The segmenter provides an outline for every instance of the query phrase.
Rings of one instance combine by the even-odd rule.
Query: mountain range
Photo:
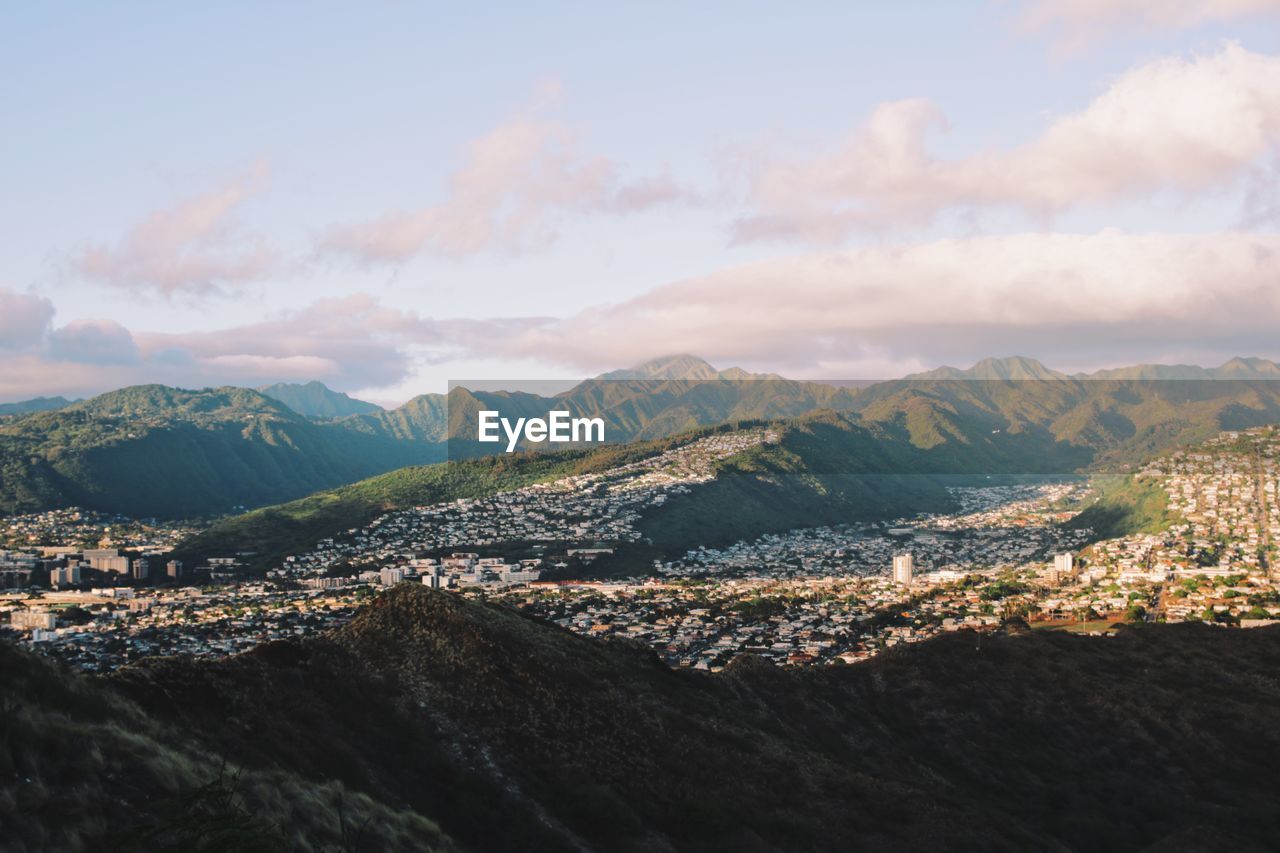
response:
[[[1197,624],[1132,626],[1106,641],[1007,623],[994,634],[947,633],[852,666],[782,669],[742,655],[718,674],[670,670],[651,650],[628,641],[587,639],[495,604],[405,584],[382,595],[341,628],[308,638],[273,642],[229,659],[148,658],[104,676],[73,674],[7,643],[0,643],[0,676],[7,685],[0,770],[10,782],[5,821],[5,849],[513,851],[963,851],[1250,851],[1271,849],[1280,830],[1271,781],[1280,756],[1274,709],[1280,701],[1280,628],[1228,631]]]
[[[591,379],[555,395],[455,388],[447,394],[426,394],[388,411],[329,390],[319,383],[271,387],[261,391],[233,388],[188,391],[151,385],[124,389],[49,411],[12,416],[0,421],[0,510],[12,513],[72,505],[139,516],[182,517],[214,514],[285,501],[406,466],[492,453],[494,446],[475,442],[478,411],[489,408],[509,417],[543,417],[554,408],[604,420],[611,442],[644,441],[677,435],[711,424],[802,418],[826,411],[927,452],[898,473],[976,473],[1022,468],[1044,474],[1047,465],[1064,474],[1101,466],[1124,466],[1176,444],[1200,440],[1220,430],[1280,422],[1280,365],[1260,359],[1234,359],[1214,369],[1146,365],[1071,377],[1026,358],[988,359],[968,369],[947,368],[861,387],[791,380],[737,370],[720,371],[691,356],[677,356]],[[819,469],[832,463],[809,458]]]
[[[1218,367],[1208,368],[1191,365],[1144,364],[1068,374],[1051,369],[1032,358],[1016,356],[1005,358],[985,358],[966,370],[945,366],[926,372],[906,375],[905,379],[946,380],[1137,380],[1257,380],[1280,379],[1280,364],[1266,359],[1234,357]]]
[[[0,403],[0,416],[7,416],[22,415],[37,412],[57,410],[65,407],[74,402],[60,396],[52,397],[38,397],[22,401],[7,403]]]

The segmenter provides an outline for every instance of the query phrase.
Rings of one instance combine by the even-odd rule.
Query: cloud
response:
[[[139,359],[138,348],[130,331],[114,321],[102,320],[77,320],[52,331],[49,336],[49,351],[52,358],[58,361],[68,361],[83,364],[135,364]]]
[[[261,190],[268,174],[265,165],[257,164],[250,171],[213,190],[178,203],[174,207],[154,212],[129,230],[115,246],[90,245],[75,258],[75,266],[84,276],[128,290],[154,290],[167,295],[206,293],[264,278],[273,273],[279,264],[276,254],[256,237],[244,234],[237,226],[235,215],[245,201]]]
[[[761,166],[751,173],[748,213],[734,224],[734,240],[793,239],[831,245],[856,230],[927,222],[946,212],[1009,208],[1041,219],[1079,205],[1107,203],[1169,191],[1191,193],[1245,183],[1251,171],[1280,145],[1280,57],[1265,56],[1230,43],[1213,55],[1159,60],[1128,71],[1082,111],[1056,118],[1037,138],[1019,147],[948,159],[930,154],[926,136],[946,124],[939,108],[926,100],[905,100],[883,104],[835,150],[804,161]]]
[[[10,351],[28,348],[40,342],[48,332],[54,313],[54,306],[47,298],[0,288],[0,351]]]
[[[841,371],[907,369],[1017,352],[1041,356],[1065,366],[1105,365],[1149,358],[1225,358],[1233,354],[1280,355],[1274,332],[1280,322],[1280,236],[1233,233],[1195,236],[1104,233],[1078,235],[1020,234],[871,248],[765,261],[667,285],[621,304],[595,307],[559,321],[530,322],[524,330],[476,341],[474,351],[514,358],[535,358],[588,370],[635,363],[664,353],[693,352],[720,364],[738,363],[811,375]]]
[[[1021,8],[1017,21],[1019,28],[1029,32],[1053,32],[1058,35],[1060,48],[1070,51],[1086,47],[1115,32],[1145,32],[1187,29],[1202,25],[1266,14],[1280,12],[1280,0],[1033,0]]]
[[[254,386],[275,382],[318,379],[343,390],[394,385],[410,376],[419,362],[436,351],[453,346],[450,335],[468,333],[471,322],[446,323],[382,305],[366,294],[322,301],[254,323],[203,332],[167,333],[132,331],[113,321],[82,319],[54,327],[52,305],[46,300],[0,290],[0,307],[16,305],[26,310],[30,327],[39,331],[6,338],[0,357],[0,400],[52,394],[80,396],[127,385],[155,382],[186,387],[231,385]],[[6,324],[18,314],[7,311],[2,315]]]
[[[399,263],[421,254],[458,258],[490,250],[514,254],[542,249],[557,239],[557,226],[565,215],[575,213],[632,214],[664,204],[691,200],[692,194],[666,174],[634,181],[623,180],[618,164],[599,156],[588,156],[579,151],[573,133],[560,123],[540,118],[534,109],[494,128],[468,145],[465,164],[451,176],[444,201],[415,211],[393,213],[375,220],[333,228],[319,240],[321,253],[345,255],[367,263]]]
[[[419,343],[442,340],[440,322],[382,305],[365,293],[325,300],[254,323],[207,332],[185,333],[136,333],[141,351],[151,359],[186,359],[185,372],[245,384],[285,380],[318,379],[343,389],[384,386],[399,382],[411,373]]]
[[[145,381],[190,387],[319,379],[341,390],[402,386],[425,365],[445,363],[504,363],[593,373],[672,353],[693,352],[716,363],[818,378],[882,378],[947,363],[969,363],[990,355],[1027,354],[1063,369],[1085,369],[1144,361],[1219,363],[1236,354],[1280,358],[1280,234],[1139,234],[1105,231],[1091,234],[1016,234],[877,246],[772,259],[667,284],[625,302],[592,306],[569,316],[439,319],[383,305],[367,294],[320,301],[252,323],[203,332],[165,333],[127,330],[111,322],[80,320],[55,327],[47,300],[0,290],[0,304],[22,305],[41,336],[13,340],[0,355],[0,400],[54,394],[77,396]]]

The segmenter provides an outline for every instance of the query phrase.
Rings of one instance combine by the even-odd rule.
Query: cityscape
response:
[[[1280,586],[1273,566],[1280,519],[1274,497],[1280,474],[1280,433],[1266,428],[1230,433],[1151,461],[1136,476],[1166,494],[1171,521],[1162,531],[1098,540],[1090,529],[1069,525],[1093,495],[1085,482],[952,488],[959,511],[857,526],[802,528],[718,548],[699,547],[676,559],[655,561],[651,576],[602,580],[544,580],[542,576],[585,565],[640,537],[633,523],[644,511],[712,477],[715,462],[778,437],[766,429],[704,438],[638,462],[503,493],[387,514],[267,571],[264,579],[238,580],[236,555],[210,558],[198,586],[187,585],[183,567],[164,559],[164,547],[182,528],[158,527],[64,511],[10,520],[3,569],[11,590],[1,598],[11,631],[38,650],[92,671],[107,670],[151,654],[225,657],[263,642],[320,631],[345,621],[377,591],[406,582],[502,602],[589,638],[622,637],[646,644],[673,666],[719,670],[739,654],[755,654],[788,666],[858,662],[890,647],[961,629],[991,631],[1016,616],[1035,628],[1107,634],[1123,623],[1202,621],[1225,627],[1258,627],[1280,622]],[[96,534],[119,547],[82,548]],[[34,549],[13,547],[21,536],[43,543]]]
[[[1280,0],[1001,0],[997,2],[630,3],[105,3],[7,3],[0,33],[0,106],[12,142],[0,166],[0,698],[0,853],[1252,853],[1280,849],[1280,240]]]

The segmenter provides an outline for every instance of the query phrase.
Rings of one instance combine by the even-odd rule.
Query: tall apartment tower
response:
[[[908,586],[912,583],[914,566],[913,556],[909,553],[895,555],[893,559],[892,576],[893,581],[900,585]]]
[[[183,574],[183,563],[179,560],[169,560],[166,565],[166,572],[168,577],[172,579],[180,579]]]
[[[59,586],[76,585],[81,582],[81,570],[78,562],[64,567],[57,567],[51,570],[50,582],[52,586]]]
[[[1054,570],[1059,579],[1075,576],[1074,561],[1073,554],[1069,553],[1055,554],[1054,561]]]

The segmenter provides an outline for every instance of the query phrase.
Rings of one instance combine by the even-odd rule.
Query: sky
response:
[[[191,387],[317,380],[365,399],[392,404],[460,381],[580,377],[684,351],[718,364],[808,378],[880,378],[992,356],[1027,355],[1068,371],[1142,362],[1218,364],[1234,356],[1280,356],[1280,0],[909,0],[905,2],[634,4],[220,3],[9,4],[0,31],[0,146],[0,402],[54,394],[78,397],[144,381]]]

